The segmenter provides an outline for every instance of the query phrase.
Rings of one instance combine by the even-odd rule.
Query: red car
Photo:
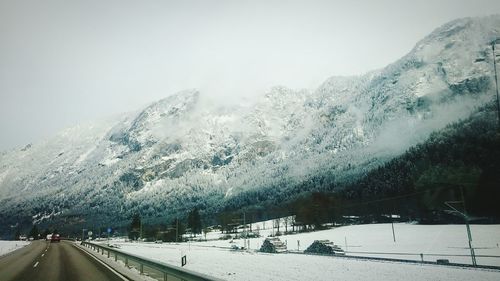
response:
[[[60,235],[58,234],[52,234],[51,239],[50,238],[51,243],[56,242],[60,242]]]

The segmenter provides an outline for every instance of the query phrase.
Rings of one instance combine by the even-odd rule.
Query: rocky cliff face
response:
[[[285,193],[317,174],[330,173],[333,185],[364,173],[427,138],[430,133],[469,115],[475,107],[492,100],[492,56],[490,42],[500,36],[500,16],[460,19],[444,25],[416,44],[413,50],[401,59],[383,69],[357,77],[331,77],[314,91],[299,91],[276,86],[251,105],[228,108],[208,105],[200,98],[203,94],[193,89],[167,97],[137,112],[86,125],[71,128],[44,142],[0,154],[0,208],[2,221],[13,223],[18,220],[41,222],[53,219],[63,219],[72,224],[80,224],[90,217],[104,221],[125,219],[130,213],[139,212],[144,216],[172,216],[197,205],[208,211],[216,211],[224,206],[226,200],[248,190],[273,189]]]

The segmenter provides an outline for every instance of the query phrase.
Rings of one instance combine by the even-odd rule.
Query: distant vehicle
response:
[[[50,241],[52,242],[50,243],[59,242],[60,242],[60,235],[58,234],[52,234],[51,237]]]

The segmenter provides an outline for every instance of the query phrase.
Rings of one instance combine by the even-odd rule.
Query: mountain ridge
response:
[[[482,18],[466,18],[447,23],[417,43],[410,53],[385,68],[355,77],[331,77],[313,91],[274,87],[252,105],[229,108],[205,106],[197,90],[187,90],[150,104],[140,111],[106,122],[67,129],[47,142],[0,154],[0,200],[7,213],[15,212],[27,221],[50,214],[50,218],[73,218],[72,224],[81,224],[94,215],[105,221],[114,214],[120,214],[121,220],[136,212],[152,217],[180,215],[193,206],[203,206],[207,213],[223,209],[225,200],[242,192],[280,186],[286,191],[321,172],[331,171],[333,185],[363,174],[425,139],[433,132],[458,119],[467,117],[477,107],[491,101],[491,38],[500,37],[500,15]]]

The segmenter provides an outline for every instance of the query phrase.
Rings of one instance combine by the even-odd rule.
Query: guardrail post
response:
[[[129,267],[128,266],[128,259],[129,258],[125,257],[125,266]]]
[[[140,263],[140,273],[143,274],[144,272],[143,265],[144,264]]]
[[[107,258],[110,258],[110,251],[108,249],[107,254]]]
[[[167,278],[168,280],[168,276],[166,272],[164,272],[164,281],[168,281]]]
[[[114,254],[115,259],[115,263],[117,260],[117,253]]]

